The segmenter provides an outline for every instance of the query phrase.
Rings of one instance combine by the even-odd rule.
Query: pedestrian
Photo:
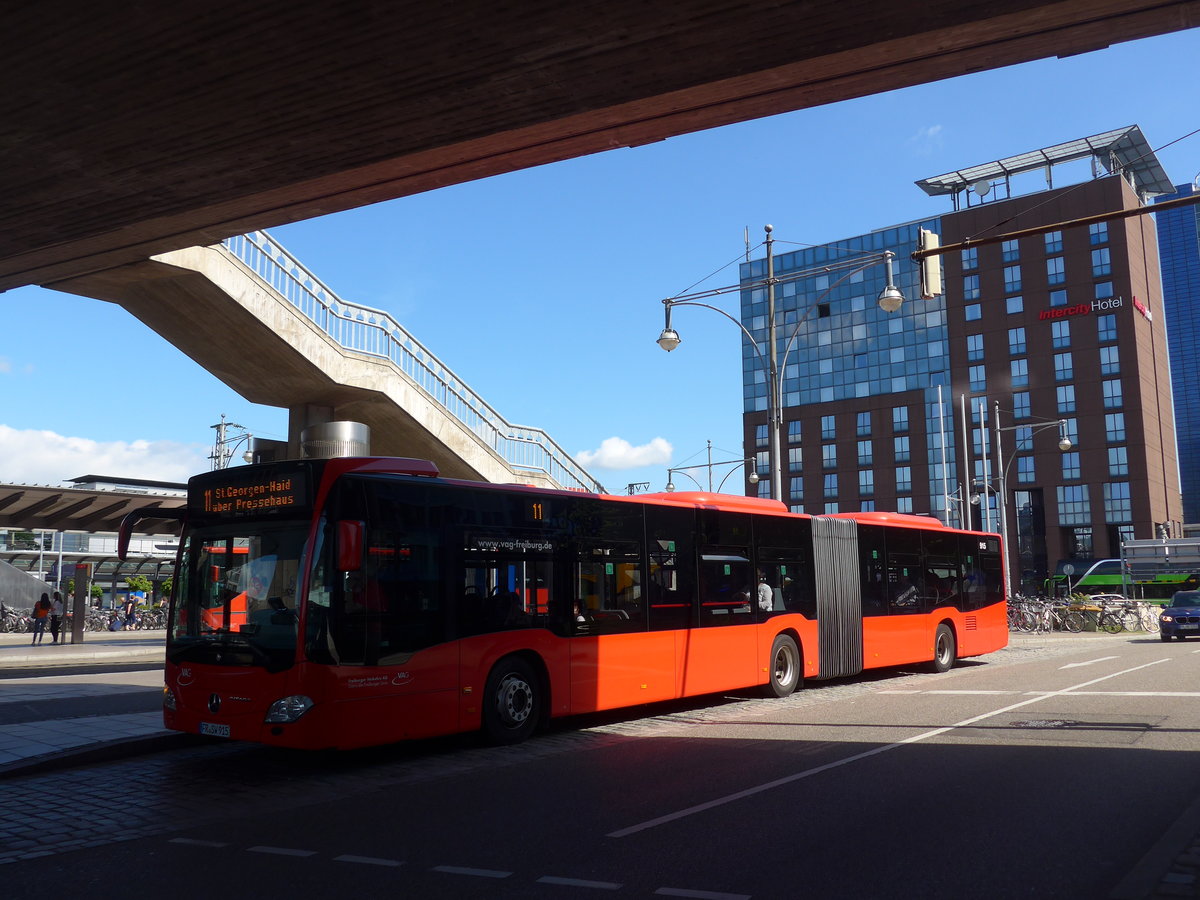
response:
[[[133,631],[136,626],[136,620],[135,616],[136,610],[136,601],[132,593],[127,596],[127,599],[123,607],[124,621],[124,629]]]
[[[51,604],[47,593],[42,593],[40,599],[35,606],[32,612],[33,637],[31,645],[41,644],[51,608]]]
[[[64,611],[64,606],[62,596],[58,590],[53,592],[53,599],[51,605],[49,626],[52,636],[52,644],[59,644],[59,638],[60,628]]]

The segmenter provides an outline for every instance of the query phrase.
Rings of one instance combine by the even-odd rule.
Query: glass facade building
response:
[[[1200,369],[1200,204],[1155,213],[1159,246],[1177,433],[1177,441],[1185,523],[1200,523],[1200,394],[1194,388]],[[1200,194],[1200,185],[1194,183],[1178,186],[1175,194],[1159,197],[1158,202]]]

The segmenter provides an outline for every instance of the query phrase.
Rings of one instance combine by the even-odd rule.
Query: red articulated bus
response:
[[[947,528],[929,517],[882,513],[811,516],[791,514],[777,501],[707,493],[612,496],[442,479],[431,462],[388,457],[293,460],[217,471],[191,478],[166,643],[164,722],[175,730],[298,748],[351,748],[480,729],[493,743],[517,743],[548,719],[755,686],[785,697],[809,679],[849,676],[869,668],[922,663],[943,672],[957,659],[1002,649],[1008,638],[999,537]],[[137,512],[122,527],[126,539]]]

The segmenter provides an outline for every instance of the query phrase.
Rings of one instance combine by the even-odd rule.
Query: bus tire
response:
[[[482,713],[482,728],[486,740],[493,745],[508,745],[522,742],[534,733],[540,720],[543,702],[541,683],[530,664],[519,656],[510,656],[499,661],[489,674],[485,689]]]
[[[947,624],[940,624],[935,632],[934,647],[934,655],[931,665],[932,670],[937,673],[947,672],[954,664],[956,656],[956,643],[953,631]]]
[[[789,696],[796,691],[802,682],[801,656],[795,640],[787,634],[780,634],[774,639],[769,662],[769,680],[768,685],[769,695],[780,698]]]

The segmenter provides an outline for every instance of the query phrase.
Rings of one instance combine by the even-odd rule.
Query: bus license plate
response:
[[[229,724],[227,724],[201,722],[199,733],[204,735],[229,738],[231,733]]]

